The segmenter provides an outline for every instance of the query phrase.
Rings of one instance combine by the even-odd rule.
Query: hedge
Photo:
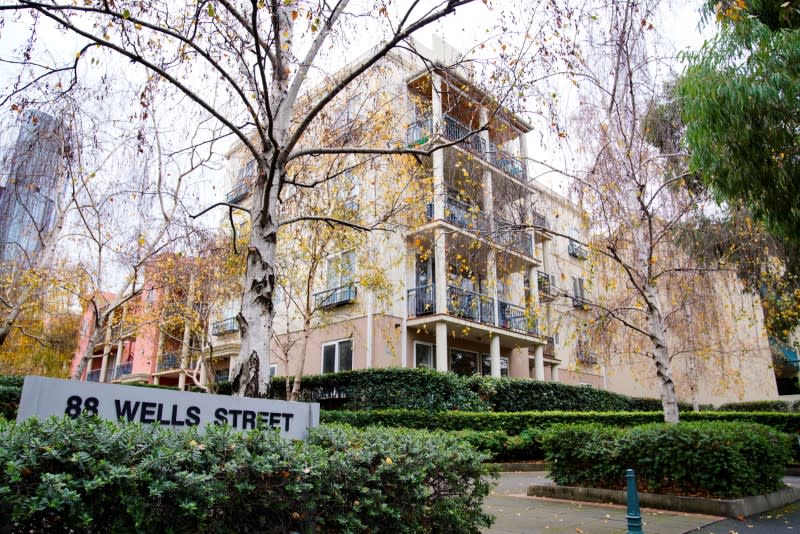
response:
[[[600,389],[523,379],[482,377],[478,376],[467,377],[426,369],[383,368],[304,376],[301,383],[300,400],[320,402],[323,408],[356,409],[379,409],[394,408],[445,411],[451,410],[516,412],[521,411],[657,411],[662,409],[661,400],[633,398]],[[281,399],[286,398],[285,377],[273,377],[269,394],[270,398]],[[681,405],[681,409],[689,410],[689,405]]]
[[[571,425],[555,425],[543,434],[542,443],[551,465],[550,475],[557,484],[622,489],[625,485],[625,472],[629,467],[635,470],[640,491],[721,498],[732,498],[769,493],[783,487],[783,471],[790,455],[790,437],[770,427],[749,423],[711,422],[683,422],[676,425],[654,424],[625,428],[616,428],[595,424]]]
[[[433,412],[418,410],[387,409],[367,411],[349,411],[327,410],[321,412],[321,421],[325,423],[344,423],[359,427],[376,426],[450,430],[502,431],[510,435],[518,435],[528,429],[543,429],[558,423],[587,423],[594,422],[611,427],[625,427],[651,423],[663,422],[663,412],[516,412],[512,413],[490,412]],[[680,414],[683,421],[716,421],[749,422],[767,425],[779,431],[794,434],[800,433],[800,413],[738,412],[689,412]]]
[[[225,426],[209,426],[204,432],[191,429],[182,432],[127,423],[119,424],[82,416],[76,420],[52,418],[43,422],[32,419],[18,425],[0,420],[0,524],[14,532],[368,532],[478,532],[491,524],[492,518],[481,510],[482,500],[490,491],[483,455],[458,438],[446,434],[392,429],[358,429],[326,426],[312,430],[309,442],[290,442],[267,430],[238,433]]]
[[[793,402],[780,400],[773,400],[769,401],[757,401],[723,404],[716,409],[719,411],[735,411],[754,412],[758,411],[763,412],[796,412],[800,411],[800,401]]]

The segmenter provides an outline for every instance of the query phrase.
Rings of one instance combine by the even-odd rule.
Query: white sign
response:
[[[163,389],[67,380],[27,375],[24,382],[17,418],[17,423],[34,416],[41,418],[67,415],[74,418],[84,411],[104,419],[129,421],[166,426],[178,429],[194,426],[203,427],[210,424],[227,424],[239,430],[250,430],[259,425],[279,429],[281,436],[290,439],[308,439],[308,428],[319,426],[319,404],[224,396]]]

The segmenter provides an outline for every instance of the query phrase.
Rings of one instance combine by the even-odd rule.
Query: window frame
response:
[[[435,344],[429,342],[414,340],[413,343],[413,351],[412,358],[413,368],[423,368],[436,369],[436,359]],[[431,366],[429,367],[421,366],[423,367],[418,366],[417,361],[417,346],[420,345],[430,347],[431,351]]]
[[[322,343],[321,346],[320,374],[327,374],[336,373],[353,369],[354,343],[353,337],[348,337]],[[340,344],[350,342],[350,369],[341,369],[341,357]],[[335,346],[334,357],[334,370],[330,371],[325,371],[325,348],[331,346]]]

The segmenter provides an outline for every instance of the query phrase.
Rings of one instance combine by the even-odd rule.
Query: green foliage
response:
[[[716,409],[719,411],[750,412],[796,412],[800,411],[800,401],[792,402],[777,400],[772,401],[757,401],[733,403],[723,404]]]
[[[691,422],[671,425],[654,424],[618,429],[595,424],[573,425],[554,425],[541,437],[551,465],[550,475],[558,484],[622,489],[625,483],[625,470],[631,468],[635,470],[640,491],[726,498],[733,498],[772,492],[782,487],[783,470],[790,456],[790,437],[771,428],[759,424],[720,422]]]
[[[299,400],[326,403],[335,400],[339,407],[351,409],[401,408],[435,410],[455,410],[478,411],[485,410],[486,406],[477,395],[466,387],[467,379],[453,373],[443,373],[427,369],[382,368],[381,369],[358,370],[327,374],[303,376]],[[276,386],[270,388],[269,398],[283,399],[285,395],[284,386],[285,378],[273,376],[272,383]]]
[[[304,376],[301,385],[300,400],[318,402],[324,407],[351,409],[374,409],[397,408],[443,411],[450,410],[473,411],[534,411],[568,410],[619,411],[662,410],[661,401],[656,399],[637,399],[599,389],[548,382],[518,379],[483,377],[467,377],[426,369],[385,368],[381,369],[358,370],[320,375]],[[270,390],[270,398],[284,399],[283,377],[274,377],[271,382],[276,386]]]
[[[478,450],[489,455],[492,461],[502,462],[538,460],[544,459],[544,452],[541,446],[541,439],[542,431],[537,429],[529,429],[516,436],[509,436],[505,431],[486,431],[464,430],[452,432],[454,436],[465,441]]]
[[[490,488],[482,462],[486,458],[452,435],[404,430],[380,429],[357,430],[346,427],[323,427],[313,430],[308,443],[285,441],[272,431],[237,432],[221,425],[181,432],[132,424],[117,424],[81,416],[78,420],[52,418],[43,422],[32,419],[21,424],[0,421],[0,523],[14,531],[57,532],[344,532],[389,531],[412,532],[477,532],[492,522],[480,507]]]
[[[0,375],[0,386],[7,387],[11,387],[22,388],[24,381],[24,376],[12,375]]]
[[[16,416],[20,400],[21,392],[21,387],[0,385],[0,414],[3,418],[11,420],[16,418]]]
[[[512,437],[530,429],[544,429],[559,423],[596,423],[607,426],[623,427],[662,422],[663,412],[512,412],[508,413],[492,412],[431,412],[423,410],[386,409],[370,411],[344,411],[326,410],[321,412],[321,422],[326,423],[344,423],[359,427],[378,426],[449,430],[503,431]],[[750,412],[688,412],[681,415],[683,421],[721,421],[758,423],[772,427],[779,431],[793,434],[800,432],[800,413]]]
[[[800,31],[795,7],[788,3],[747,0],[743,10],[734,2],[708,2],[708,12],[715,12],[720,25],[718,34],[697,53],[688,55],[688,67],[678,86],[693,169],[699,170],[718,197],[734,204],[743,203],[776,234],[798,242],[797,229],[800,225],[800,144],[797,133],[800,126]]]

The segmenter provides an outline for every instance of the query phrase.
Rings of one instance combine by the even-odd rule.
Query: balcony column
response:
[[[540,315],[539,311],[540,303],[539,297],[538,270],[535,266],[529,268],[528,273],[529,285],[531,302],[525,304],[532,306],[533,310],[536,314],[538,328],[540,332],[542,331],[541,324],[539,324]]]
[[[441,321],[436,323],[436,370],[439,371],[444,372],[448,371],[448,353],[447,326],[445,322]]]
[[[435,309],[436,314],[445,314],[448,312],[447,299],[447,291],[448,287],[447,272],[446,243],[446,232],[441,228],[434,229],[434,271]]]
[[[501,377],[500,349],[500,339],[498,335],[491,336],[490,345],[490,353],[491,375],[493,377]]]
[[[445,216],[445,198],[447,193],[444,180],[444,150],[437,150],[432,156],[433,188],[433,216],[434,220],[444,220]],[[434,132],[439,131],[443,128],[443,120],[441,90],[442,83],[441,78],[438,74],[433,73],[431,76],[432,80],[432,93],[431,97],[432,111],[432,128]]]
[[[487,265],[486,269],[487,275],[487,284],[489,288],[489,295],[492,299],[493,315],[493,325],[497,326],[497,325],[501,324],[499,314],[498,287],[497,281],[496,258],[496,253],[494,249],[490,249],[487,253]]]
[[[538,345],[535,347],[534,360],[535,379],[541,381],[545,380],[544,372],[543,345]]]

